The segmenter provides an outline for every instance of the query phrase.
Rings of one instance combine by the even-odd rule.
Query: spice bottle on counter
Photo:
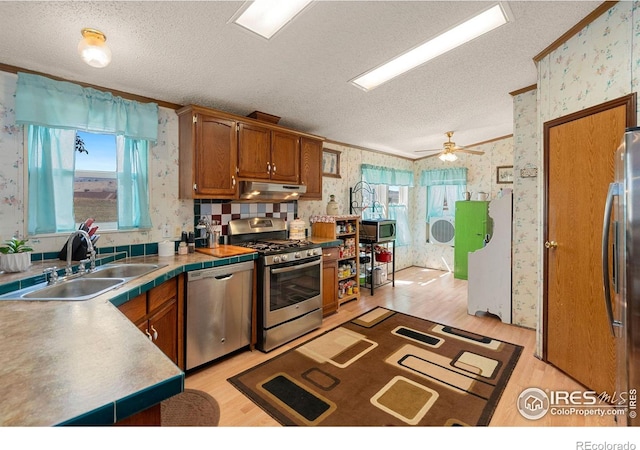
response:
[[[194,253],[195,251],[195,235],[193,232],[189,232],[188,235],[188,253]]]

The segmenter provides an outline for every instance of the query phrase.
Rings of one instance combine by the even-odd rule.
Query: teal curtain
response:
[[[448,185],[467,185],[467,168],[452,168],[450,169],[427,170],[422,172],[421,176],[420,185],[423,186]]]
[[[151,228],[151,222],[149,214],[148,167],[148,141],[125,138],[119,136],[117,140],[117,172],[118,194],[118,229]]]
[[[394,186],[413,186],[414,181],[413,172],[408,170],[402,170],[370,165],[366,164],[361,164],[361,171],[363,179],[370,184],[380,184]]]
[[[406,205],[398,204],[389,204],[388,209],[388,218],[396,220],[396,246],[403,246],[410,245],[410,232],[408,216],[408,210]]]
[[[118,151],[118,229],[150,228],[148,178],[148,153],[149,141],[156,141],[158,129],[158,106],[154,103],[142,103],[126,100],[108,93],[66,82],[57,81],[33,74],[19,73],[16,94],[15,122],[29,125],[29,207],[28,230],[30,234],[70,231],[74,229],[73,190],[75,163],[75,133],[79,130],[103,134],[116,134],[119,138]]]
[[[467,183],[467,168],[452,168],[450,169],[440,169],[423,171],[421,175],[420,186],[427,186],[427,222],[433,217],[442,217],[444,214],[444,201],[446,197],[448,208],[448,215],[455,216],[455,202],[463,199]]]
[[[17,123],[39,125],[51,128],[89,131],[97,133],[123,135],[130,138],[156,141],[158,130],[158,105],[154,103],[141,103],[124,99],[109,93],[90,88],[84,88],[74,83],[57,81],[38,75],[18,73],[15,114]]]
[[[446,192],[446,185],[435,185],[427,187],[427,222],[433,217],[442,217],[444,214],[444,203]]]
[[[75,131],[56,129],[34,125],[29,125],[28,130],[28,190],[29,194],[28,211],[28,235],[45,233],[68,232],[75,229],[73,203],[75,160],[74,146],[75,142]]]

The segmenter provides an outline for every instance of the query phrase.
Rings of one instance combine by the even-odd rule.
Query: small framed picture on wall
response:
[[[513,183],[513,166],[498,166],[497,168],[496,183],[501,184],[509,184]]]
[[[330,177],[341,178],[340,171],[340,152],[335,150],[323,149],[322,168],[322,175],[326,177]]]

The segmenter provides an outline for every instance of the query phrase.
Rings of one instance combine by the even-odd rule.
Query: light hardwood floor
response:
[[[204,368],[186,375],[185,387],[206,391],[216,399],[221,409],[220,426],[241,426],[245,427],[280,426],[277,422],[236,389],[226,379],[268,359],[377,306],[424,318],[523,346],[524,350],[495,411],[489,426],[589,426],[615,426],[612,416],[606,417],[571,415],[561,416],[548,414],[540,420],[531,421],[522,417],[516,407],[517,398],[524,389],[534,387],[549,390],[581,391],[586,389],[558,370],[535,357],[535,330],[504,324],[496,318],[488,316],[481,317],[469,315],[467,311],[467,282],[454,278],[452,273],[416,267],[411,267],[397,272],[395,288],[388,284],[376,290],[373,297],[368,290],[362,292],[360,300],[349,302],[341,306],[337,313],[325,318],[322,328],[304,336],[266,354],[257,350],[252,351],[246,350],[212,363]]]

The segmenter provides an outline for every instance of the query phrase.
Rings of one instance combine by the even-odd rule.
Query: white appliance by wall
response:
[[[429,242],[433,244],[440,244],[452,246],[454,245],[455,230],[454,217],[452,216],[446,216],[444,217],[431,217],[429,223]]]

